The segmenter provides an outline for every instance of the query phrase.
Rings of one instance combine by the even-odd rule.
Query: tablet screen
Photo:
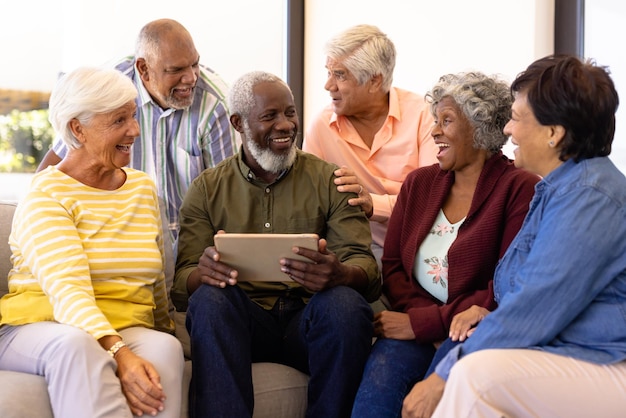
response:
[[[295,246],[317,250],[319,237],[315,234],[256,234],[224,233],[213,236],[216,249],[220,255],[220,261],[238,270],[238,281],[290,281],[289,277],[281,271],[279,260],[283,258],[288,258],[310,262],[312,260],[294,253],[291,249]]]

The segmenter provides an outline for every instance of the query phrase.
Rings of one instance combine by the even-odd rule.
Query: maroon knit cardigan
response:
[[[414,170],[408,175],[403,184],[389,222],[382,259],[383,267],[383,292],[391,302],[391,310],[408,313],[418,343],[441,341],[448,337],[450,324],[454,315],[476,304],[492,311],[496,306],[493,293],[493,277],[496,265],[519,230],[525,217],[539,177],[523,170],[515,168],[512,161],[499,152],[487,160],[480,176],[469,211],[448,253],[448,301],[444,305],[423,289],[412,275],[415,256],[421,243],[429,233],[454,181],[454,172],[441,171],[438,164]]]

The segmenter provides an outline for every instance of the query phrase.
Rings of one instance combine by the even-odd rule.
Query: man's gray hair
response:
[[[191,40],[191,35],[183,25],[176,21],[171,19],[159,19],[148,23],[139,31],[135,45],[135,59],[139,58],[143,58],[150,63],[154,64],[155,61],[160,54],[161,43],[173,32],[180,37],[187,37]]]
[[[393,42],[377,26],[362,24],[350,28],[339,34],[328,41],[325,46],[326,55],[333,60],[342,61],[348,71],[353,74],[360,86],[379,73],[382,77],[382,87],[384,92],[388,92],[391,88],[396,59],[396,50]]]
[[[283,81],[280,77],[270,73],[262,71],[254,71],[245,74],[235,81],[230,88],[228,98],[228,104],[231,114],[236,114],[241,115],[242,119],[247,120],[250,113],[255,104],[255,98],[253,92],[254,87],[260,83],[269,82],[276,82],[281,83],[291,91],[287,83]]]

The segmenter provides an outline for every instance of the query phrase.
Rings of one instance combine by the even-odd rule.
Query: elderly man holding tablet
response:
[[[371,344],[373,332],[370,303],[379,297],[381,285],[377,265],[371,250],[371,236],[368,219],[360,207],[346,204],[355,194],[338,192],[334,183],[336,166],[297,149],[295,144],[299,123],[292,93],[287,84],[273,74],[252,71],[235,82],[229,96],[232,126],[242,135],[243,144],[239,153],[201,174],[190,187],[180,211],[181,226],[173,298],[179,310],[187,309],[187,326],[191,341],[193,375],[190,390],[190,417],[208,412],[216,416],[252,416],[254,405],[251,369],[251,362],[268,361],[283,363],[310,374],[307,415],[333,417],[349,415]],[[217,231],[229,233],[317,234],[320,238],[315,249],[293,246],[293,256],[276,259],[276,265],[283,274],[275,281],[239,281],[239,271],[224,261],[214,245]],[[240,251],[243,259],[250,257],[250,252]],[[296,255],[306,257],[306,261],[296,259]]]

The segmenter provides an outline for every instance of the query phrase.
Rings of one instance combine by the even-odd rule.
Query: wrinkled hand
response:
[[[128,405],[134,415],[141,416],[145,413],[154,416],[160,411],[164,411],[164,401],[166,397],[162,389],[160,382],[160,378],[156,370],[151,363],[136,355],[129,349],[125,347],[118,352],[115,359],[118,365],[117,374],[120,380],[123,392],[127,400]]]
[[[220,262],[220,256],[214,246],[206,248],[201,256],[200,256],[197,269],[201,282],[216,287],[224,288],[228,285],[235,285],[237,282],[237,271],[229,266]],[[217,234],[224,233],[221,229]]]
[[[347,267],[340,262],[335,254],[331,252],[327,249],[327,243],[325,239],[320,239],[318,251],[313,250],[301,247],[294,247],[294,253],[305,257],[311,260],[313,263],[289,258],[280,259],[281,271],[288,275],[290,278],[309,290],[315,292],[341,285],[346,284]]]
[[[411,340],[415,339],[415,335],[411,326],[409,315],[405,313],[390,311],[383,311],[375,315],[374,320],[374,334],[378,337],[390,338],[400,340]]]
[[[352,170],[347,167],[343,166],[333,172],[337,178],[333,181],[337,186],[337,190],[340,192],[353,192],[357,194],[357,198],[348,199],[348,204],[352,206],[356,206],[360,205],[365,214],[369,219],[373,214],[373,201],[371,196],[367,189],[364,185],[360,184],[358,179],[353,170]]]
[[[475,326],[487,316],[491,311],[477,305],[474,305],[464,311],[457,314],[453,317],[450,328],[449,336],[452,341],[464,341],[475,331]]]
[[[428,378],[416,384],[405,398],[403,402],[402,413],[402,418],[426,418],[431,417],[441,399],[445,385],[445,381],[436,373],[432,373]]]

